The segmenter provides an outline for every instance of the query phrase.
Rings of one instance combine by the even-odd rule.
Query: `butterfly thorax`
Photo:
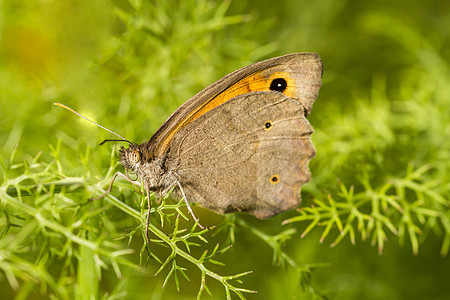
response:
[[[167,171],[164,166],[165,157],[158,157],[154,158],[149,155],[147,142],[140,145],[132,144],[129,148],[125,149],[123,146],[120,151],[121,163],[127,171],[127,173],[131,172],[137,175],[138,179],[144,184],[144,187],[150,191],[154,191],[162,194],[172,187],[176,184],[176,179],[173,173]]]

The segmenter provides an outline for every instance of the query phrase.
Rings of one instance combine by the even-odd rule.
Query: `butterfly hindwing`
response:
[[[300,203],[300,187],[310,179],[308,163],[315,153],[310,137],[313,129],[305,117],[305,108],[296,101],[277,92],[257,92],[239,96],[206,113],[181,130],[174,139],[170,149],[167,167],[175,170],[181,184],[190,201],[199,202],[204,207],[220,213],[239,211],[246,211],[260,218],[268,217],[296,206]]]

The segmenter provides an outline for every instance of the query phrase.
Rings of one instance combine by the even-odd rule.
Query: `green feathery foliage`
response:
[[[2,4],[0,59],[1,150],[0,219],[0,286],[6,298],[98,299],[149,298],[260,298],[355,299],[398,298],[416,292],[408,286],[394,291],[388,287],[406,265],[389,264],[381,276],[389,283],[374,289],[366,268],[352,269],[366,284],[358,284],[337,267],[345,268],[332,256],[342,256],[349,270],[358,256],[367,265],[375,264],[378,256],[364,249],[366,240],[378,248],[379,255],[404,257],[408,251],[419,259],[426,244],[436,242],[440,247],[428,261],[435,266],[433,279],[436,297],[446,298],[448,291],[441,289],[450,245],[450,98],[448,54],[448,20],[445,16],[447,6],[441,1],[431,1],[443,7],[440,13],[418,0],[410,11],[390,3],[367,4],[353,1],[327,1],[319,3],[288,1],[273,6],[273,1],[113,1],[98,1],[84,4],[31,1],[27,4],[12,0]],[[312,180],[301,192],[304,200],[300,208],[269,220],[260,221],[245,215],[217,216],[197,207],[193,208],[206,230],[193,221],[182,200],[165,198],[159,203],[152,197],[149,228],[150,244],[146,240],[147,196],[119,177],[111,192],[101,200],[88,200],[103,194],[119,167],[116,146],[92,147],[110,134],[52,105],[55,100],[66,104],[133,141],[147,139],[181,103],[214,80],[242,66],[268,57],[295,51],[314,51],[321,54],[325,66],[322,90],[311,115],[317,155],[311,162]],[[431,284],[421,277],[422,291],[428,291]],[[334,249],[323,250],[320,244],[326,242]],[[392,245],[394,240],[409,251]]]

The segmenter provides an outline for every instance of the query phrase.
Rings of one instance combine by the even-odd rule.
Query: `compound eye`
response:
[[[133,151],[129,154],[129,159],[130,163],[136,164],[135,163],[139,162],[140,158],[140,154],[139,151],[135,150]]]

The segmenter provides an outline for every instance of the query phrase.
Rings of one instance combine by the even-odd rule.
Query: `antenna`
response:
[[[103,129],[119,137],[121,139],[119,140],[114,140],[117,141],[123,141],[129,143],[130,145],[134,145],[132,143],[120,135],[105,127],[93,121],[82,115],[76,111],[67,106],[60,103],[54,103],[54,105],[61,107],[77,115]],[[106,141],[110,141],[108,140],[103,141],[100,145],[104,143]]]

